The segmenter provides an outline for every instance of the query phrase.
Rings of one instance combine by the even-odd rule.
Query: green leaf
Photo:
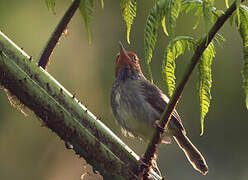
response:
[[[199,95],[200,107],[200,111],[201,131],[201,135],[203,135],[204,131],[204,120],[206,115],[208,111],[210,106],[211,94],[212,78],[212,74],[211,69],[212,61],[215,55],[215,47],[213,42],[211,42],[205,50],[206,51],[204,51],[199,63],[199,70],[200,74],[199,79]]]
[[[101,0],[101,8],[104,9],[104,0]]]
[[[211,24],[221,15],[223,14],[223,11],[219,10],[218,10],[213,6],[214,4],[214,0],[182,0],[182,5],[181,12],[189,13],[190,12],[194,10],[195,12],[194,14],[197,18],[197,20],[194,26],[193,25],[193,29],[196,29],[200,23],[201,17],[203,17],[206,28],[206,30],[207,32],[209,28],[210,29]]]
[[[213,13],[212,8],[213,10],[213,5],[211,1],[205,1],[207,0],[203,1],[203,7],[202,5],[203,9],[203,17],[204,19],[206,32],[209,32],[207,31],[211,28],[213,21]]]
[[[181,0],[157,0],[154,5],[149,14],[147,20],[145,27],[145,31],[144,35],[145,39],[145,59],[148,65],[151,61],[152,55],[157,39],[158,33],[158,29],[161,23],[165,34],[169,34],[169,38],[170,36],[171,40],[174,36],[175,32],[176,21],[179,15],[181,6]],[[166,24],[167,23],[168,30],[167,32]]]
[[[123,16],[125,23],[126,21],[127,33],[127,41],[130,45],[130,34],[131,26],[133,23],[134,19],[136,16],[136,0],[121,0],[120,3],[121,10],[122,12],[122,16]]]
[[[236,8],[237,6],[236,10],[237,22],[238,29],[240,25],[240,10],[239,12],[241,4],[241,0],[236,0]]]
[[[87,30],[89,43],[91,44],[91,35],[89,27],[89,24],[92,19],[95,5],[95,0],[83,0],[79,2],[81,3],[80,4],[79,7],[80,11],[85,23],[86,29]]]
[[[229,1],[227,0],[225,0],[226,8],[229,8]]]
[[[46,0],[46,5],[49,10],[54,14],[55,14],[55,1],[57,0]]]
[[[166,23],[165,20],[166,22],[165,15],[161,22],[163,30],[166,36],[169,36],[169,34],[166,27]]]
[[[145,59],[147,64],[150,64],[152,56],[153,51],[157,40],[158,33],[158,29],[161,22],[165,15],[165,5],[166,0],[157,0],[153,8],[151,10],[147,18],[147,19],[144,32],[144,37],[145,55]]]
[[[168,1],[169,2],[167,6],[167,12],[169,13],[166,13],[167,18],[169,22],[169,26],[168,24],[169,30],[169,34],[171,39],[174,38],[175,34],[175,29],[177,20],[179,16],[181,9],[181,0],[171,0],[170,2]]]
[[[176,80],[175,74],[175,70],[176,66],[175,61],[178,57],[184,53],[186,49],[190,50],[195,48],[195,42],[193,38],[188,36],[177,36],[177,37],[171,40],[168,45],[167,48],[165,56],[165,61],[163,61],[163,65],[162,72],[168,87],[168,93],[170,97],[171,97],[175,89],[175,83],[176,85],[175,78]]]
[[[240,8],[240,22],[239,31],[243,41],[243,51],[244,55],[243,64],[242,74],[243,80],[243,85],[245,90],[246,98],[246,106],[248,110],[248,7],[243,5],[241,5]]]
[[[213,41],[213,42],[216,47],[216,43],[217,44],[221,47],[223,47],[225,40],[225,39],[221,34],[217,33],[214,38]]]

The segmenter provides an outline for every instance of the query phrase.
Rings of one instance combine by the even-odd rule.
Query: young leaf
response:
[[[243,41],[243,48],[244,58],[243,63],[244,61],[242,72],[243,81],[243,85],[245,90],[246,96],[246,106],[248,110],[248,7],[243,5],[241,5],[240,8],[240,22],[239,31]]]
[[[168,10],[169,14],[167,14],[169,21],[169,33],[172,39],[175,35],[175,32],[176,22],[179,16],[181,9],[181,0],[172,0],[170,4],[168,6],[169,12]]]
[[[179,15],[181,6],[181,1],[183,0],[157,0],[154,6],[151,10],[148,16],[145,28],[145,57],[147,64],[149,64],[151,60],[153,51],[157,40],[158,33],[158,29],[161,22],[164,31],[167,36],[168,33],[171,39],[174,37],[175,31],[176,21]],[[165,22],[167,21],[169,31],[167,31]]]
[[[86,29],[87,30],[89,43],[91,43],[91,35],[89,27],[89,24],[93,16],[93,13],[95,5],[95,0],[82,0],[81,2],[80,0],[80,4],[79,7],[80,11],[85,23]]]
[[[195,42],[193,38],[188,36],[177,36],[177,37],[171,40],[168,45],[167,48],[165,56],[165,60],[163,63],[163,65],[162,72],[168,87],[168,93],[171,98],[175,88],[175,78],[176,80],[175,74],[175,70],[176,66],[175,62],[176,58],[184,53],[187,48],[189,50],[194,49],[195,45]]]
[[[212,76],[211,69],[212,61],[215,55],[215,47],[213,43],[214,42],[211,42],[203,53],[199,63],[199,70],[200,74],[199,79],[199,95],[200,107],[200,111],[201,131],[201,135],[203,135],[204,131],[204,120],[207,113],[209,109],[210,105],[211,96]]]
[[[226,7],[229,8],[229,1],[227,0],[225,0]]]
[[[136,0],[121,0],[120,2],[121,12],[122,10],[122,15],[126,23],[127,31],[127,41],[130,45],[130,37],[129,39],[130,35],[131,26],[133,23],[134,19],[136,16]]]
[[[101,8],[104,9],[104,0],[101,0]]]
[[[161,22],[165,15],[165,8],[166,0],[157,0],[153,8],[151,10],[148,16],[147,21],[145,26],[144,35],[145,56],[145,59],[148,65],[149,65],[150,61],[151,61],[152,55],[157,39],[158,33],[158,29]]]
[[[213,6],[213,2],[209,0],[208,1],[204,0],[206,1],[203,1],[203,17],[204,19],[206,32],[208,32],[209,28],[210,29],[213,22],[213,11],[212,13]]]
[[[46,0],[46,4],[48,9],[53,13],[55,14],[55,1],[57,0]]]
[[[240,11],[239,11],[241,4],[241,0],[236,0],[236,8],[237,6],[236,11],[237,21],[238,29],[240,25]]]
[[[166,36],[169,36],[166,26],[166,21],[165,23],[166,20],[165,15],[161,22],[163,30]]]
[[[194,26],[193,25],[193,29],[196,29],[198,26],[202,16],[204,19],[205,24],[206,28],[206,31],[210,28],[211,24],[221,15],[224,13],[220,10],[218,10],[213,6],[214,4],[214,0],[182,0],[182,5],[181,12],[185,12],[188,13],[191,11],[195,10],[195,12],[194,14],[197,18],[197,20]]]

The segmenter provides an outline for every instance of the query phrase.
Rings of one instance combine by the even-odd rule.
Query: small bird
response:
[[[129,135],[145,140],[150,140],[153,134],[156,129],[154,123],[159,120],[161,115],[169,101],[169,98],[155,85],[146,79],[141,70],[138,57],[135,53],[126,51],[120,42],[120,51],[117,55],[116,59],[115,80],[112,87],[111,98],[111,104],[113,113],[118,123],[120,124],[125,135]],[[161,143],[167,143],[171,139],[168,137],[172,136],[183,151],[189,161],[195,169],[204,175],[206,175],[208,171],[208,167],[204,158],[194,145],[191,142],[187,136],[180,117],[178,113],[174,110],[163,139]]]

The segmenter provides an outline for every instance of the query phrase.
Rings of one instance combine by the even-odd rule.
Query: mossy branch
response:
[[[154,134],[151,141],[148,146],[143,159],[144,163],[148,165],[149,166],[142,166],[141,174],[142,172],[144,176],[144,179],[147,179],[147,176],[149,171],[149,167],[150,167],[152,163],[152,159],[154,159],[154,157],[158,150],[158,145],[160,144],[162,135],[161,127],[164,129],[166,129],[170,121],[172,113],[176,107],[182,95],[182,93],[192,73],[200,59],[204,51],[212,40],[216,34],[236,9],[236,2],[234,2],[226,11],[225,13],[218,18],[213,26],[197,47],[188,67],[187,68],[183,77],[181,81],[177,87],[169,103],[162,114],[160,120],[160,126]],[[241,1],[244,2],[244,0]]]
[[[74,152],[82,157],[98,171],[100,172],[104,179],[138,179],[139,156],[137,155],[126,145],[108,128],[99,120],[70,93],[47,72],[37,64],[22,50],[10,40],[0,31],[0,86],[8,90],[11,94],[19,99],[24,105],[30,109],[44,122],[45,126],[49,128],[53,131],[66,142],[72,144]],[[151,179],[157,180],[161,178],[153,171]]]

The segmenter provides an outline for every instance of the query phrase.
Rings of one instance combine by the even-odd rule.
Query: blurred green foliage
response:
[[[223,48],[217,48],[216,56],[213,62],[213,79],[211,108],[206,118],[204,137],[200,137],[200,117],[197,90],[197,80],[198,72],[196,71],[186,88],[177,109],[181,115],[189,136],[205,156],[209,166],[209,173],[205,178],[194,170],[188,163],[184,155],[174,142],[172,145],[161,145],[159,155],[159,165],[161,170],[168,179],[199,180],[203,179],[220,180],[244,180],[248,178],[248,144],[247,138],[248,114],[245,104],[245,96],[242,87],[242,80],[240,71],[242,67],[242,42],[236,28],[227,23],[221,31],[226,40]],[[146,147],[146,143],[123,137],[112,115],[110,105],[110,91],[114,79],[115,57],[119,50],[118,41],[122,41],[126,49],[136,52],[141,60],[144,73],[147,74],[144,60],[144,50],[143,33],[148,11],[153,1],[146,1],[137,4],[137,15],[131,31],[130,46],[126,41],[126,34],[125,23],[122,18],[119,1],[105,1],[104,9],[100,9],[100,0],[96,6],[97,8],[90,26],[92,34],[92,45],[88,44],[87,34],[79,11],[75,14],[69,27],[69,35],[61,39],[53,54],[48,70],[57,80],[71,92],[76,94],[77,98],[85,105],[107,125],[138,153],[142,154]],[[67,150],[61,140],[53,133],[42,125],[34,115],[24,116],[9,104],[6,94],[1,89],[0,94],[0,179],[50,180],[77,179],[90,168],[83,159],[79,159],[71,150]],[[46,7],[45,1],[19,0],[0,0],[0,29],[12,40],[21,47],[36,60],[56,25],[72,1],[57,1],[55,8],[56,15],[52,14]],[[164,82],[161,76],[161,63],[168,40],[161,30],[153,56],[152,67],[154,82],[167,92]],[[200,37],[205,30],[201,28],[195,30],[191,29],[197,20],[189,14],[179,18],[176,30],[176,35],[192,35]],[[176,73],[179,81],[192,54],[188,53],[178,59]],[[85,179],[96,179],[95,174],[91,171],[85,175]],[[217,1],[216,6],[225,9],[225,2]]]

